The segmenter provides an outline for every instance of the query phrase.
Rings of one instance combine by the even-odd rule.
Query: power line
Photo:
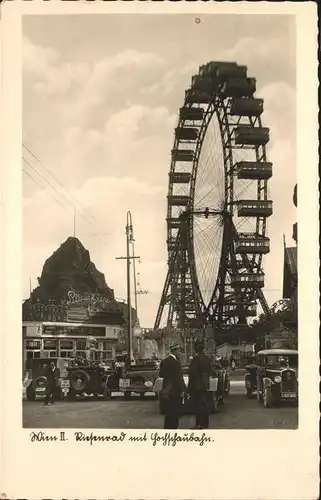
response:
[[[63,200],[66,203],[71,207],[73,211],[76,210],[75,206],[59,191],[57,189],[52,183],[50,183],[48,179],[46,179],[38,169],[24,157],[23,158],[23,159],[27,165],[33,169],[38,175],[39,177],[47,183],[49,187],[54,190],[54,192],[58,194]],[[93,225],[91,221],[83,214],[78,210],[77,211],[82,218],[91,225]]]
[[[45,186],[44,186],[37,181],[26,169],[23,169],[23,173],[26,175],[36,184],[42,189],[45,189]],[[51,197],[65,210],[67,210],[71,213],[72,213],[66,206],[62,204],[60,200],[59,200],[51,193],[50,192]]]
[[[74,214],[76,210],[80,216],[91,226],[94,227],[93,223],[90,219],[86,218],[84,214],[77,209],[66,197],[64,194],[57,190],[56,186],[52,185],[46,177],[44,177],[40,171],[31,163],[23,156],[23,161],[36,172],[41,179],[54,191],[50,193],[51,197],[65,210]],[[44,189],[47,187],[42,184],[35,178],[23,167],[23,172],[35,183],[42,189]],[[99,237],[103,242],[103,238],[101,237],[101,233],[98,232],[94,233],[89,233]],[[54,192],[60,196],[60,200],[54,196]],[[103,234],[107,235],[112,233],[103,233]],[[63,203],[68,204],[69,207],[63,204]],[[67,193],[68,191],[64,188]],[[92,216],[90,217],[95,220]]]
[[[39,164],[56,182],[67,194],[68,195],[75,201],[90,218],[94,221],[96,220],[75,196],[67,190],[60,180],[52,173],[51,169],[48,168],[28,146],[24,143],[23,142],[23,147],[28,151]]]

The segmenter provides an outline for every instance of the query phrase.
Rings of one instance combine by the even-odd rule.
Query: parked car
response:
[[[125,399],[129,399],[132,393],[138,393],[142,399],[147,394],[145,393],[155,392],[153,388],[159,372],[159,367],[160,363],[159,360],[153,359],[137,359],[134,365],[132,365],[125,370],[123,375],[119,379],[119,391],[123,393]]]
[[[27,373],[27,376],[24,382],[26,390],[26,396],[29,401],[34,401],[38,397],[45,397],[47,386],[47,379],[45,375],[46,369],[53,360],[60,371],[59,387],[57,389],[56,396],[56,400],[63,399],[65,394],[69,391],[70,383],[68,379],[68,368],[72,360],[69,358],[49,358],[33,358],[30,362],[30,368]]]
[[[109,375],[108,369],[96,363],[86,363],[68,367],[68,378],[70,382],[70,387],[68,395],[69,399],[75,399],[79,395],[94,395],[95,397],[102,396],[105,394],[106,381]]]
[[[269,349],[260,351],[257,355],[257,380],[256,385],[258,401],[263,401],[264,407],[268,408],[276,405],[282,402],[287,402],[291,401],[297,403],[298,401],[298,351],[290,349]]]

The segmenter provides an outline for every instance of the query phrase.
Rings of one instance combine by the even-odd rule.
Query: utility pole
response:
[[[135,254],[134,236],[132,240],[132,241],[133,267],[134,286],[134,296],[135,304],[136,316],[138,319],[137,301],[137,288],[136,273]]]
[[[130,211],[127,212],[126,237],[126,250],[127,248],[126,256],[116,257],[117,260],[127,260],[127,296],[128,316],[127,333],[128,349],[128,354],[129,362],[131,362],[133,358],[132,350],[132,321],[131,298],[131,279],[130,270],[131,260],[139,259],[139,256],[131,255],[130,250],[130,245],[133,241],[133,230],[132,219]]]

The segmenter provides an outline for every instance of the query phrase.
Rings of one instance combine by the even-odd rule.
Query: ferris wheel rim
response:
[[[228,122],[228,107],[227,102],[223,99],[221,94],[217,92],[213,95],[211,100],[206,109],[201,125],[199,126],[200,132],[196,142],[195,149],[196,153],[191,174],[191,182],[189,194],[189,203],[188,208],[193,212],[195,205],[195,189],[199,165],[199,159],[208,128],[215,114],[220,128],[224,158],[224,177],[226,185],[226,177],[229,177],[231,186],[230,207],[233,202],[233,169],[234,157],[230,141],[223,142],[222,121],[219,116],[218,112],[217,105],[220,104],[225,121],[225,132],[230,132],[230,125]],[[202,295],[196,269],[195,260],[195,238],[194,223],[190,224],[189,241],[189,245],[193,263],[191,266],[194,284],[198,290],[198,294],[201,298],[203,307],[206,308]],[[265,238],[267,225],[266,217],[255,216],[256,233]],[[253,252],[252,257],[252,262],[256,264],[258,271],[262,269],[262,255]],[[262,127],[261,117],[259,115],[254,121],[252,117],[249,117],[249,124],[253,127]],[[172,150],[177,150],[182,142],[176,136]],[[191,101],[187,104],[185,99],[184,106],[192,108],[199,106],[199,103]],[[172,158],[170,172],[176,172],[177,161]],[[168,197],[173,194],[174,184],[169,181]],[[266,147],[262,146],[263,152],[261,156],[261,161],[266,161]],[[167,220],[172,216],[172,207],[168,205],[167,210]],[[177,128],[183,127],[187,120],[179,119]],[[169,241],[172,234],[168,225],[167,232]],[[265,201],[266,199],[267,180],[263,181],[265,189]],[[257,156],[257,147],[253,148]],[[256,200],[261,200],[259,193]],[[224,154],[228,149],[229,155]],[[232,207],[228,209],[232,212]],[[257,184],[261,183],[258,179]],[[226,200],[226,191],[225,193],[225,202]]]

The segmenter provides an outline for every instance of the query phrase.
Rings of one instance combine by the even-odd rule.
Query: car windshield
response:
[[[270,365],[282,365],[286,366],[289,361],[289,365],[293,367],[297,367],[298,365],[298,355],[294,354],[291,355],[286,355],[288,356],[282,355],[271,355],[265,356],[264,361],[265,359],[265,364]]]

